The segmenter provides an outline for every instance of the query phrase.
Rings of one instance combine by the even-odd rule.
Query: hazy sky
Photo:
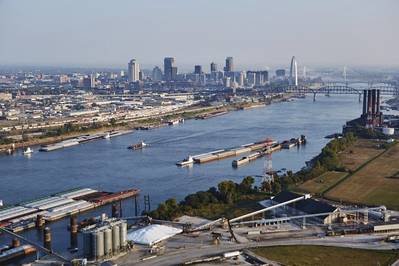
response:
[[[314,65],[399,65],[399,0],[106,0],[0,0],[0,65],[13,64],[40,65],[87,66],[125,66],[130,58],[135,58],[145,66],[162,65],[163,56],[175,56],[179,67],[185,67],[195,64],[202,64],[208,69],[209,61],[216,61],[220,68],[226,56],[233,56],[238,67],[258,67],[288,64],[292,55],[296,56],[299,64]]]

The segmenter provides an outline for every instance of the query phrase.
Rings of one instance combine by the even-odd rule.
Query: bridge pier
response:
[[[314,93],[313,98],[313,102],[317,101],[316,100],[316,93],[314,91],[313,95]]]

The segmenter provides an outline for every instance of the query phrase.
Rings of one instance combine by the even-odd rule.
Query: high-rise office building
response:
[[[164,58],[164,70],[165,80],[167,81],[171,81],[176,79],[177,75],[177,68],[175,65],[175,58],[173,57],[168,57]]]
[[[200,65],[195,65],[194,70],[194,74],[202,74],[202,66]]]
[[[210,71],[212,72],[216,72],[217,70],[217,64],[213,62],[210,64]]]
[[[285,69],[277,69],[276,72],[276,76],[279,77],[284,77],[286,73]]]
[[[94,74],[91,74],[90,76],[83,78],[83,87],[87,89],[91,88],[95,88],[96,83],[96,79]]]
[[[227,72],[233,72],[234,70],[234,68],[233,57],[227,57],[226,59],[224,71]]]
[[[157,66],[156,65],[153,69],[152,73],[152,77],[153,81],[161,81],[162,79],[163,74],[161,69]]]
[[[244,85],[245,76],[245,72],[241,71],[239,75],[238,81],[238,85],[239,87],[243,87]]]
[[[139,75],[140,71],[140,67],[138,62],[134,59],[132,59],[128,64],[128,81],[131,82],[135,82],[139,80],[140,79]]]

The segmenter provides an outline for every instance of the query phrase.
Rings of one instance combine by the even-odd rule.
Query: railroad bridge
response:
[[[307,94],[313,94],[315,100],[317,94],[323,94],[328,96],[331,94],[350,94],[359,96],[359,101],[361,101],[361,97],[365,90],[379,90],[381,95],[386,95],[399,96],[399,88],[398,84],[387,82],[328,82],[319,83],[299,84],[297,86],[289,85],[274,87],[269,89],[270,92],[275,93],[284,93]]]

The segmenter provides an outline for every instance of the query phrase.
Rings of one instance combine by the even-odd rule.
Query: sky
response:
[[[299,64],[306,65],[338,66],[342,65],[355,66],[399,66],[399,0],[236,0],[0,0],[0,65],[29,65],[99,67],[124,67],[131,58],[137,59],[143,67],[162,66],[164,56],[175,56],[178,67],[187,68],[195,64],[203,64],[207,70],[211,61],[216,61],[221,69],[226,56],[234,56],[236,68],[261,68],[279,65],[288,65],[291,57],[295,55]]]

